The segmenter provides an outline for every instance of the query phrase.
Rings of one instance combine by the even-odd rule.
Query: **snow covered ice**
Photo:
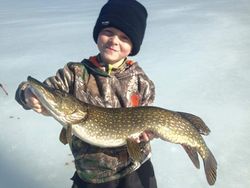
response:
[[[134,59],[138,61],[156,85],[156,100],[154,105],[174,110],[183,111],[195,114],[203,118],[211,130],[210,136],[205,137],[205,141],[216,157],[218,164],[218,177],[214,188],[246,188],[250,186],[250,166],[248,161],[250,156],[249,146],[250,142],[250,76],[250,1],[244,0],[235,1],[231,0],[213,0],[209,1],[183,0],[172,1],[168,0],[139,0],[147,7],[149,14],[148,25],[145,37],[140,53]],[[62,67],[69,61],[79,61],[98,52],[91,34],[99,11],[105,0],[86,1],[46,0],[0,0],[0,82],[8,92],[8,96],[0,89],[0,188],[44,188],[71,187],[71,177],[74,172],[73,158],[68,147],[61,144],[58,139],[61,125],[51,118],[41,116],[32,111],[26,111],[14,101],[15,91],[19,83],[25,80],[29,74],[37,79],[42,80],[55,73],[57,69]],[[153,154],[152,159],[154,166],[159,188],[208,188],[202,164],[200,171],[195,168],[181,146],[157,140],[152,141]]]

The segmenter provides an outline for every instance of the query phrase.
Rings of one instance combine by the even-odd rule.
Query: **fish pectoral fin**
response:
[[[137,162],[141,162],[143,159],[143,154],[141,150],[140,144],[135,141],[131,139],[127,139],[126,142],[127,140],[127,149],[130,157],[133,161]]]
[[[208,135],[210,132],[210,130],[201,118],[192,114],[184,112],[176,112],[179,114],[185,119],[189,121],[192,125],[200,134],[204,135]]]
[[[64,145],[68,144],[67,135],[66,137],[66,132],[67,132],[65,128],[62,128],[61,133],[60,131],[59,139]]]
[[[66,131],[66,139],[69,144],[73,143],[72,142],[72,125],[68,125]]]
[[[195,167],[199,169],[200,168],[200,164],[197,151],[191,147],[190,146],[182,145],[182,146],[186,152],[193,163]]]

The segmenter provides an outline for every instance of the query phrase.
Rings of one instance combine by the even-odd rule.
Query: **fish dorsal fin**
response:
[[[203,135],[208,135],[210,133],[210,129],[209,129],[201,118],[192,114],[191,114],[184,112],[176,112],[179,114],[184,118],[190,122],[193,126],[195,128],[196,128],[199,133]]]
[[[135,141],[131,139],[127,139],[126,142],[127,140],[127,148],[129,155],[134,162],[141,162],[143,159],[143,152],[142,154],[140,144]]]

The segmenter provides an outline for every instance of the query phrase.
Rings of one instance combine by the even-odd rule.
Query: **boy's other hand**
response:
[[[154,138],[158,138],[158,136],[156,136],[153,132],[149,131],[145,131],[143,132],[139,135],[140,136],[133,138],[134,137],[130,138],[133,139],[138,143],[143,142],[147,142],[153,140]]]

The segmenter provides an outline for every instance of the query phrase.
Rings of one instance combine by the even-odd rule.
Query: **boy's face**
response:
[[[103,29],[102,29],[98,36],[97,45],[100,52],[101,57],[104,62],[109,64],[113,64],[123,59],[129,55],[132,49],[132,43],[131,41],[126,34],[119,30],[113,27],[108,27]]]

